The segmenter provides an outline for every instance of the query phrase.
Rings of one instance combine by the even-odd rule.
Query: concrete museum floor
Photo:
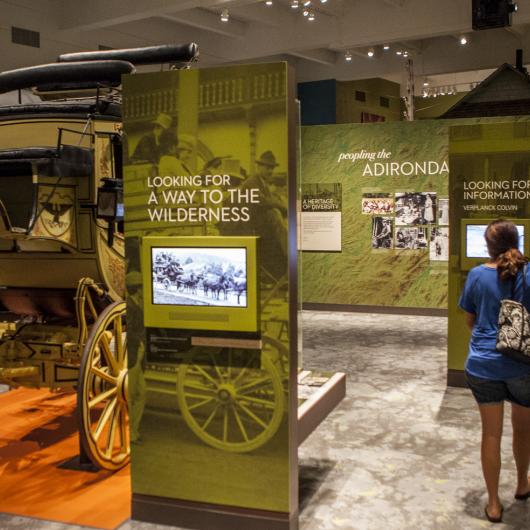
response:
[[[478,413],[468,389],[446,388],[446,318],[427,317],[305,311],[303,317],[305,368],[344,371],[348,377],[347,396],[341,404],[300,448],[301,530],[429,530],[480,529],[494,527],[483,518],[485,495],[479,460],[480,425]],[[525,503],[513,500],[515,473],[511,457],[510,436],[511,427],[506,414],[501,494],[505,507],[504,524],[494,525],[500,529],[521,530],[530,528],[530,501]],[[76,527],[0,514],[0,530],[80,530]],[[165,530],[170,528],[128,521],[118,530]]]

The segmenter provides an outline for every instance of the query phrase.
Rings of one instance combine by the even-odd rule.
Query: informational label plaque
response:
[[[321,251],[340,252],[342,248],[342,234],[341,230],[342,222],[342,187],[340,183],[327,184],[307,184],[303,186],[302,195],[302,239],[301,243],[303,251]]]

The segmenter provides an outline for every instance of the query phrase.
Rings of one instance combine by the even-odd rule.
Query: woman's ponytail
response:
[[[492,259],[496,262],[498,275],[503,280],[511,279],[516,277],[518,272],[528,260],[519,250],[519,236],[516,225],[510,221],[499,219],[489,223],[485,233],[485,237],[488,251]]]
[[[519,250],[515,248],[511,248],[498,256],[497,261],[497,268],[498,274],[502,280],[507,280],[516,277],[518,272],[523,266],[527,260]]]

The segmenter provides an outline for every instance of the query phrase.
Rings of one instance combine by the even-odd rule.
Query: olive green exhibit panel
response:
[[[447,123],[440,121],[372,124],[352,124],[302,127],[302,191],[334,186],[342,189],[342,238],[340,251],[303,251],[303,303],[443,309],[447,308],[447,256],[434,250],[438,229],[446,242],[448,233],[448,150]],[[414,215],[414,206],[423,207],[422,214]],[[383,238],[383,229],[389,233]]]
[[[296,344],[291,344],[297,321],[288,315],[295,278],[289,276],[288,247],[296,241],[288,235],[293,221],[287,214],[287,203],[296,191],[296,176],[289,164],[288,71],[285,63],[196,70],[188,70],[125,76],[123,83],[126,150],[124,170],[128,321],[129,384],[132,448],[132,488],[134,496],[262,511],[289,519],[298,500],[293,498],[291,481],[297,481],[289,446],[296,414],[288,370],[296,369]]]
[[[458,308],[458,301],[469,270],[474,266],[487,261],[487,257],[473,257],[476,253],[471,246],[473,234],[481,242],[485,226],[492,220],[498,218],[511,219],[524,230],[524,253],[529,255],[530,217],[530,122],[520,119],[494,123],[477,123],[466,125],[454,125],[449,128],[450,189],[451,205],[450,219],[452,230],[450,243],[448,365],[449,371],[463,371],[468,350],[469,334],[464,322],[464,312]]]

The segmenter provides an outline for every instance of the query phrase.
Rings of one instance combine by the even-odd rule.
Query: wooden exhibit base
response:
[[[299,399],[302,397],[303,401],[298,408],[298,446],[302,443],[318,426],[342,400],[345,396],[346,392],[346,374],[338,372],[326,378],[320,374],[315,375],[313,372],[304,371],[299,374],[298,380],[299,384]],[[318,378],[323,379],[327,380],[318,386]]]
[[[132,501],[132,519],[157,524],[176,525],[191,529],[207,530],[298,530],[298,514],[292,514],[290,518],[287,513],[281,513],[222,506],[163,498],[145,495],[133,494]]]
[[[464,371],[460,370],[448,369],[447,376],[447,385],[453,387],[466,388],[468,387]]]

